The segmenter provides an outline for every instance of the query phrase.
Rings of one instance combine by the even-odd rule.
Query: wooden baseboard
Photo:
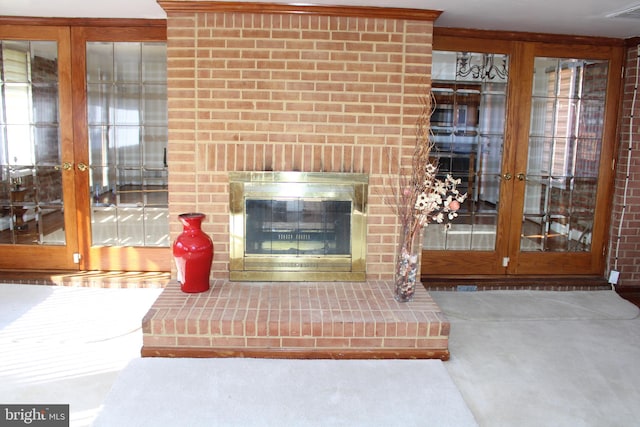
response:
[[[107,271],[42,271],[34,270],[30,271],[6,270],[0,270],[0,283],[45,285],[52,286],[67,286],[117,288],[164,288],[170,280],[170,272],[159,271],[155,272]]]

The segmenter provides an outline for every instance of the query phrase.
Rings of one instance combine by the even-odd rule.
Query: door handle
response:
[[[71,170],[73,166],[71,162],[63,162],[62,165],[62,169],[65,170]]]
[[[82,171],[83,172],[87,170],[88,168],[88,166],[87,165],[83,163],[79,163],[77,166],[78,170]]]
[[[512,175],[509,173],[505,173],[503,176],[503,177],[506,181],[510,181],[512,179]]]
[[[526,175],[524,173],[520,173],[517,175],[517,179],[520,181],[524,181],[526,179]]]

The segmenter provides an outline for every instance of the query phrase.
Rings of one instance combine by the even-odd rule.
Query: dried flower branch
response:
[[[461,181],[448,174],[444,180],[437,178],[438,166],[437,159],[430,154],[434,146],[431,138],[430,119],[432,112],[433,98],[430,93],[420,98],[422,108],[416,123],[416,143],[412,159],[411,171],[408,175],[401,169],[398,181],[398,188],[394,188],[395,210],[401,221],[402,229],[396,275],[396,299],[403,301],[411,299],[415,290],[418,262],[418,255],[414,249],[414,245],[419,242],[419,237],[423,227],[427,226],[431,222],[449,225],[449,222],[457,217],[457,212],[461,205],[466,200],[467,194],[461,194],[457,188]]]

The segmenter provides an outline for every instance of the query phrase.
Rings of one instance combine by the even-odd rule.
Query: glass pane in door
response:
[[[525,196],[520,251],[573,252],[590,251],[603,130],[608,66],[608,61],[547,58],[537,57],[535,61]]]
[[[0,42],[0,244],[65,245],[64,207],[62,186],[61,147],[59,124],[59,97],[57,43],[52,41],[21,41],[5,40]]]
[[[158,42],[92,42],[87,44],[87,88],[89,137],[92,232],[92,245],[164,247],[169,246],[168,205],[168,182],[166,158],[167,126],[166,44]]]
[[[351,201],[309,200],[294,198],[277,200],[267,199],[247,199],[245,205],[247,226],[245,254],[274,255],[290,255],[294,256],[309,255],[351,255],[350,228],[350,222],[352,209]]]
[[[491,251],[495,250],[497,220],[500,197],[499,193],[506,110],[508,74],[508,55],[467,52],[433,51],[432,90],[435,105],[431,118],[431,127],[435,149],[432,155],[438,159],[440,178],[450,174],[462,181],[458,188],[469,195],[459,212],[459,217],[448,227],[432,223],[425,228],[423,248],[429,250],[464,250]]]

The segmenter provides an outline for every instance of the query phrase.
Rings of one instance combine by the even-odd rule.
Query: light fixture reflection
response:
[[[496,59],[494,54],[476,54],[468,52],[457,52],[457,58],[456,75],[459,77],[467,77],[471,76],[474,79],[493,80],[497,77],[503,80],[508,76],[507,55],[501,55],[501,59]],[[482,60],[481,64],[473,64],[472,59],[473,55],[482,55]]]

